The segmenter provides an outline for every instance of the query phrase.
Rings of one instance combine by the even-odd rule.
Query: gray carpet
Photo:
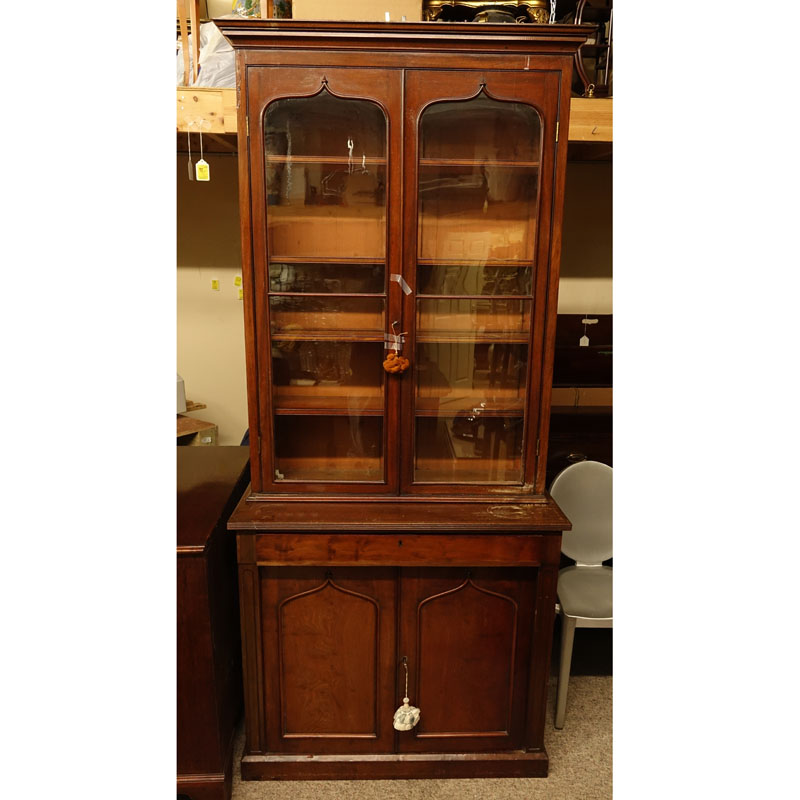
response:
[[[570,678],[565,728],[559,732],[553,728],[553,716],[556,683],[554,677],[550,682],[545,733],[545,744],[550,760],[549,776],[544,779],[470,779],[367,781],[240,781],[239,764],[244,744],[243,730],[239,734],[235,746],[232,800],[324,800],[336,798],[343,800],[384,800],[391,796],[399,796],[406,800],[526,800],[545,797],[549,800],[608,800],[612,795],[612,677],[608,675],[578,675]]]

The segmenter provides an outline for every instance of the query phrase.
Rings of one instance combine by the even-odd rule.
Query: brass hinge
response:
[[[558,142],[559,140],[559,125],[560,125],[559,121],[557,121],[556,126],[556,134],[555,141]]]
[[[249,139],[250,132],[249,127],[249,117],[246,117],[246,135]]]

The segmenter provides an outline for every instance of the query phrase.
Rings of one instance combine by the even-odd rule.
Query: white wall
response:
[[[567,168],[558,312],[568,314],[612,314],[612,164],[608,162],[571,162]]]
[[[177,161],[177,371],[184,378],[187,398],[207,405],[206,409],[194,412],[191,416],[216,423],[219,429],[218,444],[223,445],[238,445],[247,427],[247,417],[243,313],[234,279],[242,273],[239,235],[237,162],[235,157],[205,154],[210,166],[211,181],[207,182],[188,181],[187,155],[179,155]],[[220,291],[211,290],[211,279],[219,279]]]

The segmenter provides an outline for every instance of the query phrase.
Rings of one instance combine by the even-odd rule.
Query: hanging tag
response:
[[[404,293],[407,295],[411,294],[412,290],[405,280],[402,275],[394,273],[390,275],[390,280],[398,283],[401,287]]]
[[[399,731],[407,731],[412,729],[419,721],[421,714],[420,709],[410,705],[410,700],[408,696],[408,672],[407,657],[403,656],[403,665],[405,669],[405,692],[406,696],[403,699],[403,705],[397,709],[393,717],[393,728]]]
[[[195,169],[196,179],[199,181],[210,181],[210,171],[209,165],[202,157],[195,165]]]
[[[397,335],[393,334],[384,334],[385,350],[393,350],[399,354],[402,350],[402,346],[404,343],[405,335],[401,334]]]
[[[590,346],[589,345],[589,338],[585,334],[580,338],[579,342],[579,346],[584,347]]]

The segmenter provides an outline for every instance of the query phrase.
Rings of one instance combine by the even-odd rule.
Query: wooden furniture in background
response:
[[[544,721],[561,532],[570,526],[545,489],[572,59],[588,29],[575,26],[219,20],[219,27],[236,49],[239,105],[239,179],[252,485],[228,523],[237,532],[247,733],[241,772],[244,778],[333,778],[545,776]],[[418,726],[395,732],[391,719],[405,692],[404,666],[409,667],[408,697],[423,710]],[[385,373],[382,360],[396,346],[411,363],[405,372]]]
[[[586,314],[559,314],[557,322],[553,382],[553,403],[551,408],[547,481],[548,486],[559,472],[574,463],[585,460],[597,461],[613,467],[612,448],[612,412],[613,354],[612,315],[587,315],[599,322],[584,327],[582,320]],[[582,347],[579,343],[585,329],[590,341],[589,346]]]
[[[230,800],[232,774],[233,736],[242,709],[241,664],[235,546],[224,528],[231,510],[247,485],[249,469],[248,451],[245,447],[178,448],[177,456],[177,792],[194,800]]]
[[[177,414],[177,444],[180,446],[211,446],[216,445],[218,436],[218,426],[214,423],[190,417],[183,414]]]

